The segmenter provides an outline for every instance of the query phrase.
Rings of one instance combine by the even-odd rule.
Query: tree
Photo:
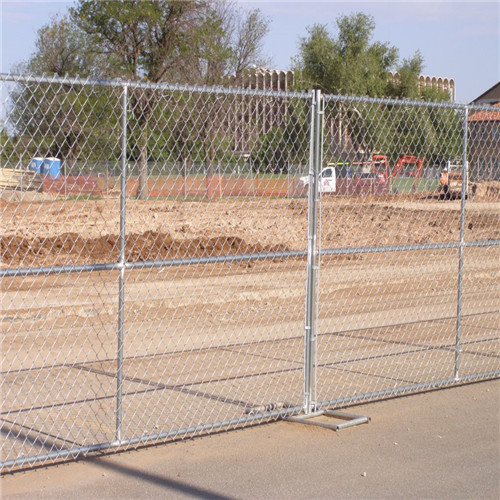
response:
[[[229,73],[235,75],[237,79],[243,72],[251,67],[267,65],[269,61],[263,56],[263,40],[269,30],[269,21],[263,17],[258,8],[247,12],[243,12],[237,9],[233,18],[233,28],[229,24],[227,31],[232,49],[229,61]]]
[[[34,74],[47,73],[63,77],[67,75],[85,77],[89,76],[100,77],[108,73],[108,62],[107,58],[102,57],[94,50],[85,34],[74,25],[68,16],[59,17],[55,15],[51,21],[40,29],[37,34],[36,46],[37,50],[28,63],[27,69]]]
[[[299,101],[290,100],[287,104],[286,113],[282,124],[273,126],[268,131],[260,137],[249,160],[253,170],[264,173],[288,173],[289,167],[293,164],[295,165],[306,164],[308,160],[308,138],[309,109]]]
[[[446,94],[428,89],[420,90],[417,82],[423,67],[423,58],[419,51],[409,58],[398,61],[398,49],[386,43],[371,42],[375,25],[372,17],[360,12],[347,16],[340,16],[336,21],[337,33],[332,36],[325,25],[315,25],[308,29],[308,36],[301,39],[299,51],[294,63],[297,74],[299,88],[320,88],[327,93],[355,96],[388,97],[399,99],[409,99],[450,100]],[[451,112],[421,107],[402,107],[395,105],[384,105],[366,104],[340,100],[327,104],[326,120],[327,140],[327,154],[340,161],[368,159],[374,152],[383,152],[396,159],[402,154],[409,153],[428,157],[435,156],[440,148],[453,152],[456,148],[455,134],[456,122]],[[399,76],[397,83],[388,81],[388,72],[396,70]]]
[[[107,125],[113,120],[110,108],[109,90],[93,88],[84,92],[82,86],[66,84],[49,84],[41,83],[18,83],[11,94],[12,108],[9,114],[9,119],[14,125],[14,131],[23,147],[23,154],[33,156],[55,156],[61,158],[65,167],[71,171],[81,148],[86,143],[93,155],[97,155],[102,138],[110,138],[111,134],[104,134],[102,116],[107,116]],[[83,33],[72,24],[68,16],[52,18],[50,22],[39,30],[36,43],[37,51],[21,68],[21,72],[40,74],[54,74],[60,77],[73,76],[100,76],[106,68],[106,61],[93,52]]]
[[[236,66],[239,70],[252,62],[259,53],[261,40],[267,28],[258,11],[253,11],[247,15],[235,11],[234,4],[196,0],[187,1],[177,0],[110,0],[105,2],[94,0],[79,0],[75,8],[70,10],[73,23],[88,36],[99,54],[108,56],[110,61],[108,76],[155,83],[168,82],[218,84],[231,68]],[[137,148],[139,152],[139,198],[143,199],[148,196],[147,183],[147,172],[149,123],[155,112],[155,102],[152,90],[143,88],[133,90],[130,103],[133,116],[133,123],[140,131],[137,137]],[[207,146],[207,160],[210,168],[213,139],[210,132],[203,132]],[[217,116],[218,108],[211,110],[211,122]],[[213,130],[211,123],[207,121],[207,129]]]
[[[418,78],[422,71],[423,67],[423,58],[418,50],[412,57],[403,60],[402,64],[398,66],[397,71],[399,78],[398,84],[393,83],[389,85],[388,94],[392,97],[413,99],[415,100],[419,98]]]
[[[349,15],[340,15],[336,21],[337,33],[332,35],[325,25],[315,25],[307,29],[309,36],[301,39],[298,54],[294,60],[294,68],[297,75],[297,85],[299,89],[310,88],[320,88],[324,93],[376,97],[387,95],[388,89],[387,75],[389,71],[395,69],[398,58],[398,49],[386,43],[372,42],[375,25],[373,18],[365,13],[356,13]],[[365,136],[367,115],[353,105],[349,106],[342,102],[330,105],[329,121],[326,125],[331,143],[328,149],[329,154],[343,161],[351,158],[353,150],[366,152],[370,149]]]
[[[45,154],[62,158],[64,165],[72,171],[77,159],[85,147],[85,162],[105,156],[109,161],[111,157],[109,146],[117,136],[115,126],[119,119],[115,110],[119,97],[114,89],[97,86],[87,87],[77,84],[56,83],[58,84],[29,85],[25,86],[27,93],[36,95],[36,99],[29,99],[26,111],[31,112],[35,123],[30,123],[29,128],[36,134],[42,134],[47,147]],[[39,30],[36,44],[37,50],[29,62],[28,71],[37,74],[54,74],[60,77],[95,78],[102,78],[109,74],[111,59],[98,52],[89,37],[73,23],[69,15],[61,17],[55,17]],[[37,105],[36,111],[31,109],[32,105]]]
[[[237,81],[245,71],[253,66],[264,64],[265,60],[262,54],[262,41],[268,30],[268,20],[264,18],[258,9],[247,11],[240,9],[235,2],[218,1],[210,3],[205,16],[205,21],[196,40],[196,46],[190,56],[185,58],[184,62],[189,83],[208,85],[223,85],[230,76]],[[225,97],[209,93],[202,93],[195,103],[186,99],[178,109],[182,109],[182,133],[176,134],[174,140],[187,144],[200,143],[207,177],[207,187],[212,185],[211,178],[214,172],[215,164],[221,154],[218,150],[226,140],[224,132],[230,127],[228,117],[234,113],[234,108],[244,104],[245,97]],[[176,131],[180,125],[173,120],[172,126]],[[191,113],[186,113],[191,107]],[[183,161],[189,160],[184,157]]]
[[[8,167],[10,162],[13,162],[19,159],[15,157],[15,138],[9,135],[6,130],[4,121],[0,119],[0,164],[4,167]]]
[[[300,39],[299,53],[294,60],[294,69],[298,78],[298,87],[303,88],[321,88],[325,93],[352,95],[363,95],[375,97],[384,95],[387,89],[387,72],[395,68],[398,57],[398,50],[386,43],[376,42],[370,44],[375,24],[373,18],[365,13],[357,13],[346,16],[342,15],[336,20],[338,36],[332,36],[325,25],[315,25],[307,29],[310,36]]]
[[[78,0],[67,16],[53,19],[39,31],[36,52],[25,68],[29,73],[76,77],[118,78],[135,81],[157,83],[185,83],[211,85],[223,84],[227,75],[240,73],[252,65],[262,62],[262,40],[268,29],[268,23],[257,10],[247,12],[239,9],[235,2],[203,0],[184,1],[180,0]],[[111,90],[99,87],[79,87],[75,85],[22,84],[14,96],[15,108],[12,117],[18,128],[24,127],[27,137],[26,154],[57,155],[68,165],[75,161],[83,146],[90,146],[85,159],[92,155],[98,158],[105,154],[117,155],[116,151],[109,153],[110,135],[102,131],[103,123],[115,130],[119,119],[118,93],[110,99]],[[229,100],[215,99],[213,94],[203,94],[199,100],[193,100],[186,94],[159,92],[152,87],[140,86],[129,90],[129,152],[139,163],[139,198],[147,198],[148,158],[159,154],[159,146],[175,148],[174,156],[185,161],[192,151],[191,145],[197,144],[196,151],[204,150],[204,159],[210,176],[220,129],[228,110]],[[165,140],[155,129],[183,132]],[[179,150],[190,145],[186,154]]]
[[[224,79],[230,75],[237,78],[247,69],[251,67],[264,65],[268,62],[262,54],[263,46],[263,40],[269,29],[269,22],[257,8],[246,12],[238,7],[235,2],[217,1],[211,3],[206,13],[205,22],[196,41],[197,46],[191,58],[184,60],[190,76],[188,82],[209,85],[215,85],[223,83]]]
[[[175,0],[111,0],[104,2],[93,0],[78,0],[76,7],[69,9],[73,23],[88,36],[97,52],[110,58],[110,70],[108,76],[155,83],[166,81],[174,82],[182,79],[183,73],[182,60],[190,56],[193,49],[192,41],[198,38],[203,22],[203,15],[206,3],[198,0],[187,2]],[[137,136],[139,156],[139,199],[146,199],[148,195],[147,174],[149,121],[154,111],[153,93],[147,89],[135,89],[131,96],[131,109],[135,123],[141,132]]]

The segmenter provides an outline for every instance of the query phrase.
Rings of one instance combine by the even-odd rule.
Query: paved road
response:
[[[498,499],[500,495],[500,434],[499,430],[500,380],[494,380],[364,405],[351,410],[371,417],[371,423],[335,432],[324,428],[288,422],[279,422],[192,440],[34,470],[5,476],[0,483],[4,499],[131,498],[291,499],[374,498]]]

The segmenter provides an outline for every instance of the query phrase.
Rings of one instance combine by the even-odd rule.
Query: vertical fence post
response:
[[[310,143],[308,203],[308,236],[307,259],[306,306],[305,329],[304,383],[304,412],[309,415],[314,409],[315,400],[314,389],[314,368],[316,333],[315,328],[316,265],[317,251],[317,244],[318,182],[320,150],[320,133],[321,121],[320,110],[321,90],[314,90],[312,94]]]
[[[124,330],[124,308],[125,268],[126,218],[127,159],[127,99],[128,87],[125,85],[122,90],[122,108],[121,125],[122,129],[121,144],[121,167],[120,202],[120,211],[119,262],[120,266],[119,283],[119,293],[117,349],[117,386],[116,409],[116,417],[115,440],[120,443],[122,436],[121,430],[122,426],[122,398],[123,376],[123,352]]]
[[[467,158],[468,134],[468,108],[466,105],[464,112],[463,135],[462,168],[461,210],[460,227],[459,265],[458,272],[457,308],[456,329],[455,362],[455,380],[459,379],[460,356],[461,346],[461,327],[462,305],[463,281],[464,247],[465,215],[466,198],[468,197],[468,162]]]

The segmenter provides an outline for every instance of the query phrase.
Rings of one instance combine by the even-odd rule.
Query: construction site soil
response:
[[[126,200],[126,261],[138,261],[301,250],[307,249],[307,198],[221,198],[209,200]],[[73,200],[63,200],[37,193],[12,193],[1,198],[2,218],[1,252],[3,268],[64,265],[78,265],[119,260],[120,200],[116,198]],[[461,200],[441,200],[439,196],[402,195],[376,198],[340,198],[323,196],[320,206],[320,245],[325,248],[334,248],[457,242],[460,238]],[[476,196],[466,204],[465,240],[487,240],[500,239],[500,202],[498,196]]]

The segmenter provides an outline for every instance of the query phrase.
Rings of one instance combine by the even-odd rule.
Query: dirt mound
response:
[[[14,236],[1,238],[0,243],[3,264],[10,267],[19,264],[23,267],[34,266],[80,265],[98,263],[118,262],[120,253],[120,242],[118,237],[114,235],[109,235],[93,239],[84,237],[76,233],[66,233],[56,237],[28,239]],[[181,240],[174,240],[170,234],[164,234],[150,231],[144,233],[127,235],[125,246],[125,259],[130,262],[206,257],[238,255],[254,253],[287,251],[286,247],[278,245],[266,247],[260,244],[249,244],[240,238],[230,237],[197,238]]]
[[[500,200],[500,181],[484,181],[486,182],[471,183],[471,188],[473,195],[476,199],[493,200]]]
[[[266,199],[250,198],[209,202],[164,200],[142,202],[130,200],[127,204],[125,257],[129,262],[218,256],[279,251],[305,251],[307,247],[307,235],[308,207],[306,199]],[[43,203],[9,202],[2,206],[2,233],[0,241],[3,267],[40,267],[118,262],[120,251],[120,209],[119,200],[101,200],[69,201],[57,200]],[[453,242],[460,241],[460,201],[442,201],[430,199],[415,199],[353,200],[344,198],[324,197],[321,203],[319,222],[320,232],[318,244],[319,248],[337,248]],[[478,203],[473,200],[469,203],[466,219],[465,238],[470,241],[500,239],[500,204],[491,201]]]
[[[1,204],[0,206],[4,207],[8,202],[38,202],[50,200],[54,200],[55,196],[51,194],[34,191],[22,190],[11,190],[5,189],[0,191],[0,196]]]

